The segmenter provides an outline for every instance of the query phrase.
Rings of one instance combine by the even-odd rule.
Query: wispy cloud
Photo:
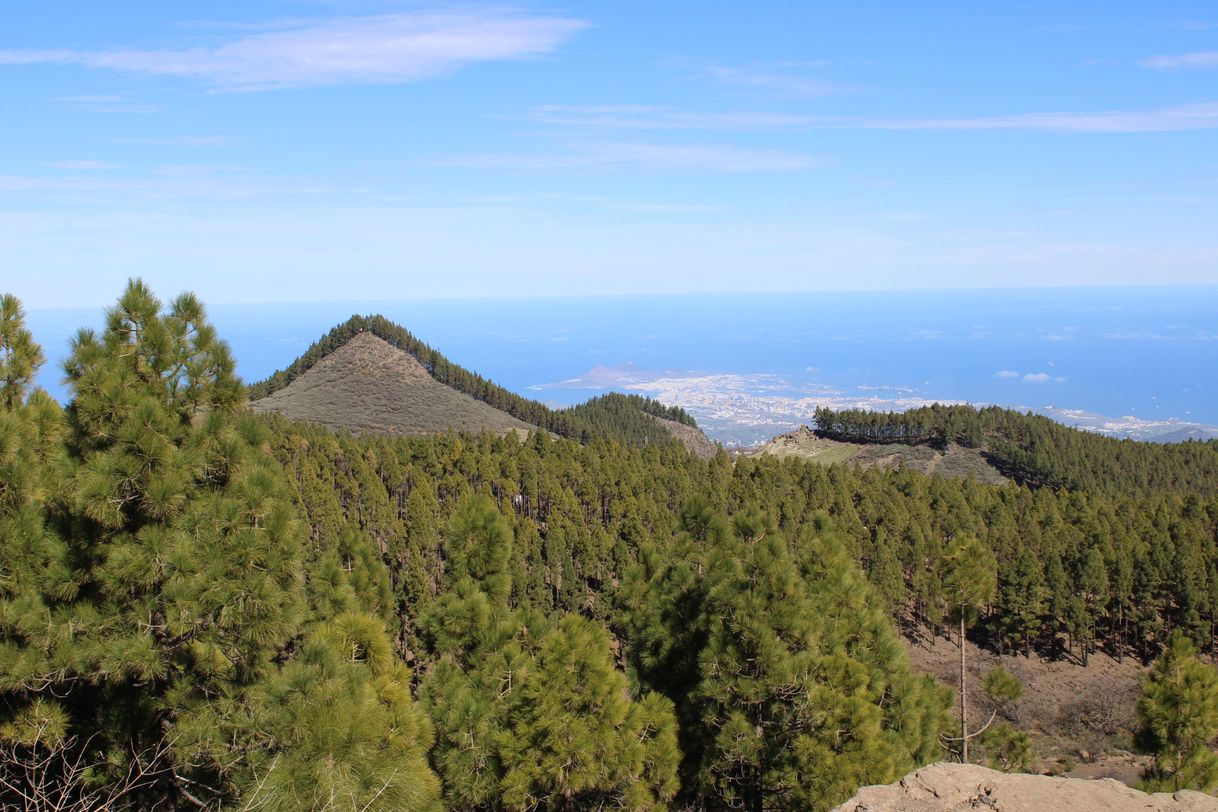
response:
[[[135,113],[139,114],[159,112],[163,110],[162,106],[132,100],[122,96],[112,95],[77,95],[57,97],[52,101],[70,110],[89,112],[116,113]],[[0,64],[6,64],[4,56],[7,52],[0,51]]]
[[[1039,372],[1037,373],[1028,373],[1023,376],[1023,381],[1030,383],[1046,383],[1053,379],[1053,376],[1044,372]]]
[[[722,66],[711,66],[704,71],[715,82],[722,85],[744,89],[764,91],[783,96],[818,97],[842,94],[851,91],[849,87],[833,82],[788,72],[782,72],[765,68]]]
[[[236,92],[333,85],[406,83],[449,73],[465,66],[484,61],[527,58],[551,52],[587,24],[574,19],[551,16],[534,16],[490,10],[479,13],[418,13],[336,18],[312,23],[296,23],[281,29],[252,34],[214,47],[173,50],[122,49],[97,51],[65,49],[0,51],[0,64],[71,64],[143,74],[181,77],[197,80],[216,90]]]
[[[1218,103],[1210,102],[1141,111],[1064,112],[1032,113],[976,117],[950,118],[856,119],[828,120],[821,125],[848,128],[892,130],[942,130],[946,131],[1017,130],[1092,133],[1118,133],[1159,132],[1212,129],[1218,128]]]
[[[575,145],[566,151],[539,153],[478,153],[451,155],[418,162],[414,165],[536,172],[559,171],[607,172],[612,171],[690,172],[734,173],[802,170],[824,165],[825,161],[817,156],[776,150],[747,149],[724,145],[679,145],[636,143],[590,143]]]
[[[1000,370],[994,374],[994,377],[1002,379],[1014,379],[1020,377],[1020,373],[1013,370]]]
[[[120,164],[109,161],[99,160],[67,160],[65,161],[57,161],[44,164],[47,168],[66,171],[97,171],[110,170],[119,168]]]
[[[78,202],[99,202],[110,208],[116,205],[116,200],[137,205],[163,201],[180,201],[184,199],[245,199],[315,195],[333,191],[324,187],[248,178],[227,178],[218,173],[178,172],[171,166],[146,177],[115,176],[111,174],[100,175],[95,173],[51,175],[0,175],[0,196],[17,193],[23,201],[37,195],[59,200],[68,199]]]
[[[593,129],[694,130],[774,130],[806,128],[821,119],[806,115],[743,111],[712,112],[682,111],[662,106],[642,105],[545,105],[534,109],[529,116],[531,120],[545,124]]]
[[[113,139],[112,143],[120,144],[170,146],[191,148],[204,147],[225,147],[235,145],[240,139],[231,136],[217,135],[209,136],[182,136],[163,138],[127,138]]]
[[[555,208],[569,211],[573,208],[640,214],[693,214],[722,213],[730,210],[729,206],[698,203],[679,203],[605,196],[559,193],[533,193],[529,194],[479,194],[460,197],[457,201],[462,205],[542,210]]]
[[[1190,68],[1218,67],[1218,51],[1210,51],[1206,52],[1197,52],[1174,55],[1158,56],[1142,60],[1143,65],[1152,68],[1162,70],[1170,70]]]
[[[1218,103],[1208,102],[1147,110],[1083,112],[1039,112],[967,117],[914,117],[898,118],[826,116],[746,111],[707,112],[679,110],[662,106],[640,105],[549,105],[536,108],[528,114],[531,120],[545,124],[586,129],[689,130],[729,131],[844,129],[910,131],[962,131],[1011,130],[1088,133],[1131,133],[1218,129]]]

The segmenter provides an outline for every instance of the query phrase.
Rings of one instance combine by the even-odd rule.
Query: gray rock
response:
[[[1044,810],[1068,810],[1086,812],[1218,812],[1218,798],[1191,791],[1147,794],[1110,779],[1091,780],[1000,772],[976,765],[938,763],[912,772],[896,784],[864,787],[851,799],[837,808],[834,812],[962,812],[966,810],[992,810],[996,812],[1040,812]]]

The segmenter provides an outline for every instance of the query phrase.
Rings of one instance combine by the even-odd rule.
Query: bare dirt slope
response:
[[[926,445],[913,446],[901,444],[857,444],[837,441],[817,436],[812,430],[805,426],[793,432],[778,436],[759,448],[754,454],[804,459],[822,464],[846,463],[862,468],[878,468],[886,470],[912,470],[927,474],[958,478],[970,478],[989,484],[1002,484],[1008,481],[989,463],[981,452],[950,443],[944,452]]]
[[[454,431],[490,431],[502,434],[512,430],[527,431],[535,427],[436,381],[414,357],[366,331],[357,334],[287,386],[251,404],[254,411],[274,411],[295,419],[318,423],[337,429],[363,433],[414,435]]]
[[[675,421],[648,415],[654,420],[665,428],[693,454],[702,459],[712,459],[719,450],[719,446],[708,438],[700,429]]]
[[[999,772],[976,765],[939,763],[914,771],[895,784],[862,788],[853,798],[837,808],[836,812],[959,812],[966,810],[987,809],[997,812],[1042,812],[1046,810],[1069,810],[1079,812],[1218,812],[1218,799],[1192,791],[1146,794],[1111,780],[1091,780]]]
[[[1025,687],[1024,696],[1007,711],[1007,720],[1031,733],[1037,763],[1041,769],[1070,770],[1067,774],[1080,777],[1110,777],[1130,784],[1139,779],[1148,759],[1129,754],[1136,726],[1135,706],[1140,690],[1140,678],[1146,669],[1136,660],[1127,658],[1120,662],[1102,653],[1091,654],[1087,667],[1070,660],[1043,660],[1034,653],[1029,658],[1020,654],[1000,656],[967,642],[966,647],[971,728],[984,724],[993,708],[980,689],[985,674],[999,664],[1018,677]],[[915,641],[904,639],[915,669],[933,676],[955,690],[958,686],[959,651],[955,641],[939,638],[932,648],[926,639]]]

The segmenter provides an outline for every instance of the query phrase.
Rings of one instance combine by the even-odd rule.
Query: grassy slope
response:
[[[256,411],[275,411],[293,418],[360,433],[423,434],[447,431],[490,431],[501,434],[513,429],[526,430],[533,428],[525,422],[438,382],[410,355],[389,345],[369,332],[359,334],[293,379],[292,383],[251,404]]]
[[[991,484],[1001,484],[1007,481],[986,459],[979,451],[951,444],[943,452],[926,445],[915,446],[899,444],[864,444],[844,442],[820,437],[805,427],[794,432],[776,437],[753,454],[802,459],[825,465],[847,463],[862,468],[879,468],[887,470],[906,469],[945,477],[968,478]]]

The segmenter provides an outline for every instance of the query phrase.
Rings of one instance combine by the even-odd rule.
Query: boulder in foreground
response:
[[[1040,812],[1044,810],[1068,810],[1082,812],[1218,812],[1218,798],[1187,790],[1174,793],[1146,794],[1110,779],[1093,780],[1022,774],[1009,774],[970,764],[939,763],[914,771],[895,784],[864,787],[852,798],[837,808],[834,812],[954,812],[958,810],[987,809],[997,812]]]

